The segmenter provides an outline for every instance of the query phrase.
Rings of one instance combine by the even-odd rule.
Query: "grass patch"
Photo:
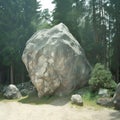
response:
[[[41,98],[38,97],[37,93],[33,93],[27,96],[23,97],[19,99],[13,99],[9,100],[4,98],[2,94],[0,94],[0,102],[18,102],[26,104],[38,105],[45,104],[52,104],[58,106],[60,106],[66,104],[70,104],[71,107],[83,108],[84,107],[94,107],[92,108],[99,109],[104,107],[99,105],[98,104],[97,106],[96,101],[99,97],[96,93],[91,92],[91,89],[88,87],[84,88],[83,88],[77,91],[75,91],[71,94],[66,96],[61,97],[57,96],[45,96]],[[80,94],[82,96],[83,102],[83,107],[81,106],[75,105],[76,104],[71,104],[70,99],[72,94]]]
[[[84,87],[86,88],[83,88],[79,90],[74,92],[73,94],[77,94],[76,93],[81,95],[83,100],[83,106],[88,107],[101,108],[102,108],[104,107],[97,104],[96,103],[96,102],[99,97],[97,94],[98,93],[94,93],[90,91],[92,90],[88,87]]]
[[[1,94],[0,97],[0,102],[18,102],[26,104],[31,104],[35,105],[44,104],[48,104],[57,98],[56,96],[47,96],[40,98],[36,95],[29,95],[22,97],[19,99],[8,99],[4,98]]]
[[[60,106],[65,104],[66,103],[71,99],[67,97],[69,96],[65,96],[61,97],[53,95],[51,96],[45,96],[41,98],[39,98],[36,92],[35,92],[31,94],[20,98],[21,99],[6,99],[5,96],[4,98],[2,94],[0,94],[0,102],[19,102],[25,104],[37,105],[46,104],[52,104],[57,106],[61,105]],[[57,103],[53,101],[56,101],[59,100],[61,101]]]
[[[37,94],[33,94],[28,96],[23,97],[19,100],[17,101],[19,102],[27,104],[39,105],[40,104],[48,104],[57,98],[57,96],[45,96],[41,98],[38,97]]]
[[[97,99],[99,98],[98,95],[96,95],[90,92],[86,92],[83,96],[84,106],[87,106],[85,107],[90,106],[97,108],[102,108],[104,107],[97,104],[96,103]]]
[[[1,93],[0,94],[0,101],[3,101],[5,99]]]
[[[14,102],[20,100],[18,99],[7,99],[2,95],[4,94],[0,94],[0,102]]]

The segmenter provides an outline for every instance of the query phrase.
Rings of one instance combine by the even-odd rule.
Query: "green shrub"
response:
[[[94,68],[91,74],[91,77],[89,81],[89,86],[90,84],[93,90],[98,90],[100,88],[110,88],[115,89],[116,88],[116,84],[114,80],[112,79],[112,75],[110,71],[105,69],[104,65],[103,65],[99,63],[97,63]]]

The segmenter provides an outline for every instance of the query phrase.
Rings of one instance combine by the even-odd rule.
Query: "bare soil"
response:
[[[63,100],[55,100],[49,104],[37,105],[24,104],[19,102],[0,102],[0,120],[120,120],[120,111],[112,110],[114,109],[104,108],[98,109],[94,107],[89,106],[77,107],[73,105],[70,104],[70,103]]]

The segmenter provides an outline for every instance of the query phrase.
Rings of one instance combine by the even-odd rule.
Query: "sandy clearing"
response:
[[[54,101],[54,102],[50,104],[38,105],[23,104],[18,102],[0,102],[0,120],[120,120],[120,112],[118,111],[106,108],[101,109],[97,109],[90,107],[85,107],[77,108],[73,106],[72,106],[68,103],[62,104],[61,106],[60,102],[62,101]]]

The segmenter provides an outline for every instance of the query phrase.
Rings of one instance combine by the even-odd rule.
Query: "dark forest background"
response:
[[[40,2],[39,3],[35,0],[0,0],[0,84],[8,84],[12,83],[16,84],[30,80],[26,70],[21,58],[26,42],[31,36],[35,31],[46,28],[49,28],[61,22],[65,24],[69,29],[70,31],[75,37],[84,49],[87,57],[93,67],[96,63],[102,63],[106,68],[111,70],[114,79],[117,83],[120,82],[120,0],[53,0],[53,4],[55,4],[55,7],[51,14],[48,9],[42,10]]]

